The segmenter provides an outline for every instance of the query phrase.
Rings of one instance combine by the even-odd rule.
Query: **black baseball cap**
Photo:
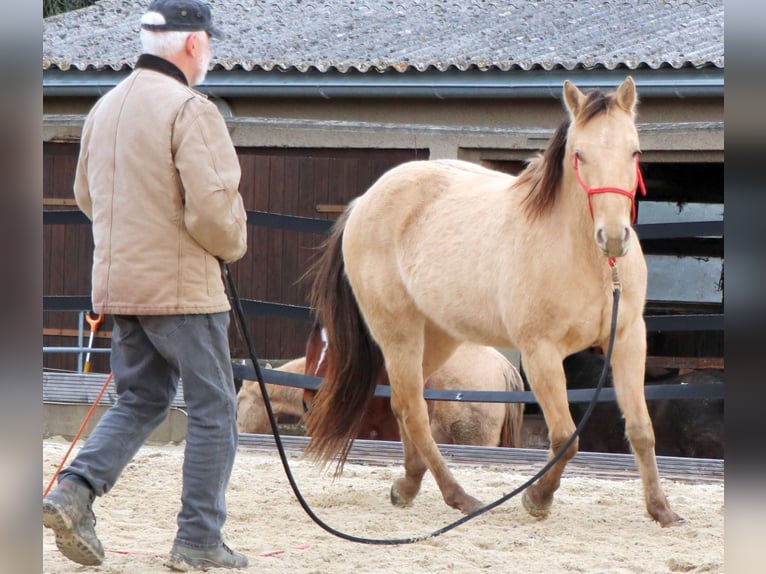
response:
[[[156,12],[163,17],[164,23],[151,24],[142,22],[141,28],[151,31],[205,31],[212,37],[220,39],[226,36],[213,25],[210,7],[205,3],[198,0],[154,0],[147,9],[147,13]]]

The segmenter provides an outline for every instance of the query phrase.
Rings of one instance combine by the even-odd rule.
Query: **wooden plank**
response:
[[[64,267],[66,243],[66,226],[58,225],[51,226],[50,249],[50,254],[49,285],[50,293],[58,294],[65,293],[65,281],[66,271]]]
[[[646,356],[646,366],[654,368],[689,369],[693,370],[706,369],[724,370],[724,357],[692,357],[662,356]]]
[[[364,191],[357,188],[357,175],[358,161],[355,157],[342,162],[337,184],[338,190],[342,194],[340,198],[341,202],[349,202]]]
[[[91,291],[91,275],[93,260],[93,253],[94,245],[91,226],[87,225],[78,225],[78,250],[76,266],[71,270],[77,279],[75,289],[73,293],[76,295],[89,294]]]
[[[306,233],[298,233],[298,245],[296,255],[296,272],[293,297],[290,302],[297,305],[308,305],[310,281],[303,278],[317,252],[317,248],[324,237],[316,234]],[[326,158],[303,157],[299,164],[299,178],[296,196],[298,200],[296,213],[301,216],[316,217],[312,212],[312,207],[316,201],[317,187],[322,184],[317,177],[322,165],[326,165]],[[290,332],[290,340],[285,346],[290,355],[297,357],[305,354],[305,347],[311,325],[307,324],[294,325]]]
[[[260,246],[257,240],[255,227],[248,226],[247,233],[247,251],[244,257],[230,266],[233,278],[240,298],[253,300],[259,278],[254,269],[255,265],[255,259],[259,256]],[[240,159],[241,171],[240,190],[246,210],[255,210],[258,203],[257,194],[261,189],[256,182],[256,154],[252,148],[242,148],[237,151]],[[236,320],[229,334],[231,355],[236,358],[245,357],[249,354],[243,338],[240,333],[241,328]],[[246,319],[249,332],[255,337],[254,344],[258,344],[259,340],[255,333],[255,321],[251,318]]]
[[[50,336],[77,337],[80,333],[78,329],[55,328],[43,328],[43,336]],[[99,331],[94,336],[94,338],[105,339],[112,339],[112,332]],[[87,328],[83,333],[83,337],[86,339],[90,336],[90,332]]]
[[[331,168],[331,160],[328,158],[322,158],[315,162],[314,171],[314,202],[318,205],[342,205],[331,203],[330,194]],[[328,215],[325,219],[331,218]]]
[[[281,288],[283,273],[284,230],[268,230],[268,239],[266,244],[267,264],[266,291],[266,301],[281,302]],[[274,155],[270,159],[269,200],[268,211],[272,213],[284,213],[286,170],[287,157]],[[266,319],[268,337],[264,357],[281,358],[281,326],[279,320],[275,318]]]
[[[376,180],[377,176],[374,172],[373,161],[374,163],[374,157],[370,157],[369,159],[365,158],[358,161],[358,165],[357,170],[355,186],[357,190],[357,195],[360,195],[366,192]]]
[[[68,294],[75,279],[76,270],[67,269],[67,238],[71,236],[70,225],[46,225],[44,232],[45,241],[44,254],[44,294]],[[45,171],[43,198],[67,200],[73,199],[72,188],[79,146],[70,144],[58,144],[44,143]],[[45,368],[76,369],[77,356],[68,354],[45,354],[44,363]],[[63,328],[69,325],[76,325],[76,313],[44,313],[44,325],[50,328]],[[63,339],[50,337],[46,344],[53,346],[65,344]],[[51,206],[59,209],[59,206]]]
[[[249,231],[252,237],[250,260],[253,274],[251,288],[252,299],[267,300],[267,275],[270,271],[268,267],[268,240],[272,231],[261,227],[250,227]],[[271,156],[264,153],[257,153],[254,158],[254,178],[253,182],[255,203],[253,209],[264,211],[268,211],[271,180],[270,174],[271,168]],[[253,343],[259,356],[266,356],[269,335],[267,319],[260,317],[248,319],[248,323],[253,339]]]
[[[78,296],[84,293],[79,290],[79,284],[82,262],[80,258],[79,246],[82,228],[89,230],[87,226],[76,224],[63,225],[65,229],[64,238],[65,243],[64,248],[62,266],[66,270],[64,290],[60,293],[63,295]],[[90,272],[87,272],[88,278],[90,280]],[[86,292],[90,291],[89,286]]]
[[[469,446],[465,445],[440,445],[439,450],[450,465],[466,464],[473,466],[503,466],[532,474],[544,465],[548,457],[548,451],[544,449]],[[637,480],[640,475],[632,454],[578,452],[567,464],[564,476],[588,476],[611,479]],[[657,456],[657,465],[663,479],[694,483],[720,483],[724,481],[724,460]],[[403,464],[402,442],[394,441],[354,440],[347,459],[347,463],[389,466]],[[260,451],[276,451],[275,440],[272,435],[241,433],[239,439],[239,447]],[[297,456],[303,453],[309,439],[304,436],[279,435],[286,452]]]
[[[317,204],[315,207],[315,211],[319,213],[337,213],[339,214],[344,212],[347,206],[344,204]]]
[[[79,373],[43,372],[43,402],[50,403],[68,403],[93,404],[101,391],[109,375],[101,373]],[[114,380],[112,378],[99,404],[110,405],[117,401],[117,393]],[[179,381],[176,395],[170,405],[181,408],[185,406],[185,402],[182,381]]]
[[[277,301],[289,304],[305,304],[305,301],[299,301],[300,297],[298,290],[297,281],[302,271],[299,267],[298,261],[299,255],[299,233],[289,231],[282,234],[281,278],[281,292]],[[299,189],[300,185],[301,157],[286,158],[285,167],[282,213],[294,215],[299,215]],[[291,321],[280,320],[280,346],[278,355],[269,355],[278,358],[303,355],[304,343],[296,349],[295,331],[291,327]]]
[[[43,206],[72,206],[77,207],[77,204],[75,198],[43,198]]]

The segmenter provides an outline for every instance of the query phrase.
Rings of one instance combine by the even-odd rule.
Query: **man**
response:
[[[213,25],[209,7],[198,0],[154,0],[141,20],[142,53],[133,72],[94,105],[84,125],[74,188],[77,204],[92,221],[94,244],[92,296],[95,311],[114,315],[111,365],[119,399],[102,418],[73,462],[60,473],[58,485],[43,501],[43,523],[55,533],[57,546],[66,557],[85,566],[101,564],[105,552],[96,534],[92,501],[111,489],[127,464],[166,415],[181,377],[189,415],[183,469],[182,506],[177,518],[178,528],[167,566],[175,570],[246,567],[249,559],[224,545],[221,532],[226,518],[225,495],[237,446],[236,401],[228,340],[229,311],[219,261],[237,261],[246,252],[246,214],[238,188],[241,169],[225,123],[214,104],[189,87],[203,81],[210,61],[210,38],[221,34]]]

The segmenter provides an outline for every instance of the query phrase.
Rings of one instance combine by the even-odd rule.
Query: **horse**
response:
[[[429,400],[427,404],[431,433],[436,443],[487,446],[521,447],[523,416],[523,403],[493,403]],[[523,391],[523,381],[519,372],[509,360],[494,348],[465,342],[458,347],[450,358],[425,381],[425,389],[452,390]],[[399,427],[387,397],[373,397],[368,404],[362,423],[353,438],[393,441],[400,441]],[[328,368],[326,351],[328,343],[326,331],[316,322],[306,344],[306,374],[323,377]],[[317,391],[305,389],[302,398],[304,405],[310,405],[313,401]],[[377,385],[390,385],[387,374],[383,368],[378,375]]]
[[[432,436],[437,443],[483,446],[521,447],[524,405],[520,403],[487,403],[438,400],[431,402],[432,412],[430,427]],[[510,361],[494,348],[470,343],[463,343],[443,365],[428,378],[425,387],[434,389],[457,390],[523,391],[523,383],[520,374]],[[389,403],[389,411],[393,417]]]
[[[724,399],[693,398],[689,399],[657,399],[649,401],[648,408],[656,436],[655,453],[661,456],[724,459]],[[594,409],[589,420],[579,437],[579,446],[581,450],[596,452],[629,453],[630,449],[625,436],[625,424],[615,403],[599,403]],[[605,357],[587,350],[568,357],[563,361],[569,389],[594,388],[604,365]],[[724,381],[724,371],[703,368],[686,373],[671,372],[654,381],[647,376],[646,381],[658,384],[701,384]],[[574,403],[569,407],[576,424],[580,422],[588,405],[584,403]],[[607,386],[612,384],[611,372],[607,372]]]
[[[239,432],[262,434],[270,434],[272,430],[258,381],[244,379],[237,396],[237,425]],[[303,407],[301,399],[302,389],[266,383],[266,387],[274,415],[277,420],[287,420],[294,421],[301,420],[303,413]],[[304,374],[306,361],[304,356],[289,361],[280,366],[276,370],[299,374]]]
[[[523,421],[523,405],[503,403],[477,403],[457,401],[428,401],[432,435],[439,444],[520,447]],[[489,347],[467,344],[460,347],[449,361],[430,377],[426,388],[449,390],[481,390],[502,391],[523,390],[523,381],[519,372],[501,353]],[[239,432],[270,434],[272,430],[258,382],[246,379],[238,395],[237,422]],[[376,398],[369,404],[365,417],[365,424],[354,438],[362,439],[396,441],[400,440],[397,423],[387,398]],[[267,390],[276,420],[300,420],[304,413],[304,405],[310,404],[314,391],[280,385],[267,384]],[[320,328],[315,327],[307,342],[306,356],[289,361],[276,370],[319,376],[327,369],[322,359],[323,341]],[[384,372],[379,384],[389,384]]]
[[[330,365],[305,421],[310,438],[304,454],[326,467],[335,457],[339,475],[372,396],[379,370],[385,368],[391,384],[391,406],[399,425],[404,451],[404,475],[395,480],[389,493],[393,505],[411,506],[427,469],[431,472],[447,505],[469,515],[483,506],[455,480],[431,435],[423,389],[426,378],[443,364],[462,341],[520,350],[534,392],[549,430],[549,462],[573,435],[576,427],[569,412],[562,361],[566,356],[592,346],[608,348],[615,280],[622,288],[611,363],[618,402],[626,421],[626,430],[640,471],[647,512],[664,527],[684,522],[670,506],[661,485],[654,450],[655,438],[643,391],[646,350],[646,328],[643,316],[647,282],[646,262],[634,231],[635,193],[645,191],[639,164],[640,146],[635,121],[638,95],[630,75],[612,92],[594,90],[586,94],[567,79],[562,89],[566,117],[553,134],[543,153],[532,158],[517,178],[461,160],[424,160],[403,163],[386,172],[366,191],[348,204],[310,268],[310,303],[328,332]],[[549,514],[564,468],[579,448],[575,439],[556,462],[522,494],[523,508],[540,520]]]

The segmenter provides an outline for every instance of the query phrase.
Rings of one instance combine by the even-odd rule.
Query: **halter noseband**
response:
[[[639,165],[638,155],[635,159],[637,179],[632,191],[626,189],[614,187],[609,187],[589,188],[580,175],[579,166],[579,157],[576,152],[574,155],[574,169],[578,183],[586,191],[588,199],[588,204],[591,215],[593,218],[593,210],[591,202],[591,196],[595,194],[608,192],[621,194],[627,196],[631,201],[631,207],[632,211],[631,222],[635,224],[636,218],[636,213],[635,198],[636,190],[640,189],[642,195],[646,196],[646,190],[642,174]]]

